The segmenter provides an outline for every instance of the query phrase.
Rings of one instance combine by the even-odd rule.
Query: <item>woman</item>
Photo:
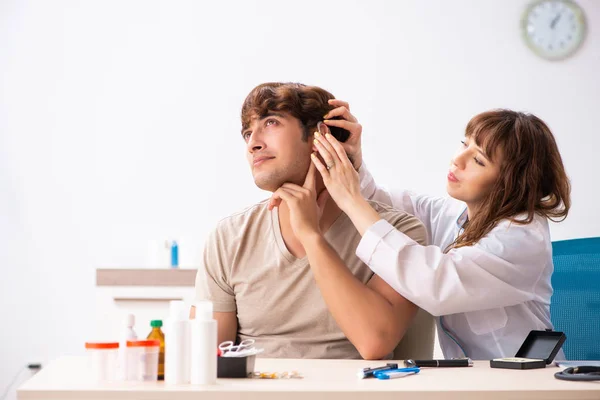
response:
[[[347,103],[334,99],[335,109],[325,117],[342,116],[342,121],[326,119],[325,124],[349,129],[353,136],[348,146],[349,153],[330,135],[316,135],[315,145],[321,157],[312,156],[313,162],[322,176],[329,195],[348,216],[363,237],[356,251],[358,256],[379,276],[405,298],[437,317],[440,345],[446,358],[465,357],[484,359],[514,356],[530,330],[552,329],[549,310],[553,264],[548,219],[565,219],[570,206],[570,185],[554,138],[546,124],[535,116],[506,110],[489,111],[475,116],[467,125],[465,137],[451,162],[448,174],[447,198],[437,198],[405,192],[389,193],[377,187],[362,163],[360,148],[361,127],[349,111]],[[386,203],[415,215],[424,222],[430,246],[419,245],[380,218],[363,197]],[[323,241],[307,241],[306,246],[322,245]]]

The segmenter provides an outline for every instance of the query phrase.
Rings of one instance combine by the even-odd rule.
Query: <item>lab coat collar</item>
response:
[[[460,214],[456,221],[456,224],[459,231],[461,231],[462,230],[465,223],[467,222],[468,218],[467,208],[465,207],[464,211]]]

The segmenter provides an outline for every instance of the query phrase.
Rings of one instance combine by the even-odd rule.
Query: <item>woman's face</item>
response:
[[[462,140],[458,150],[452,159],[449,172],[447,178],[447,192],[451,196],[466,203],[470,212],[476,209],[481,202],[489,193],[499,176],[502,154],[496,154],[494,162],[490,162],[489,155],[486,155],[482,148],[476,145],[473,138],[466,137]]]

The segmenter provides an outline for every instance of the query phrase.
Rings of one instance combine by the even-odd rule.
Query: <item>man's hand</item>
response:
[[[290,223],[294,233],[301,242],[310,236],[316,234],[320,234],[319,222],[326,202],[329,197],[327,190],[321,192],[317,200],[316,187],[316,175],[317,173],[315,165],[311,162],[304,184],[301,186],[290,183],[283,184],[278,190],[273,193],[269,206],[269,209],[276,207],[284,200],[290,211]]]
[[[350,135],[347,141],[342,144],[347,155],[351,161],[354,169],[358,171],[362,164],[362,151],[361,144],[362,126],[357,120],[355,116],[351,114],[349,104],[344,101],[336,99],[330,99],[329,104],[337,108],[335,108],[325,115],[324,123],[329,126],[333,126],[343,128],[350,132]],[[340,117],[343,119],[328,119],[334,117]]]

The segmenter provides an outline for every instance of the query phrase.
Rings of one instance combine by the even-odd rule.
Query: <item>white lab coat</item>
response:
[[[428,236],[429,246],[421,246],[383,220],[378,221],[366,231],[356,251],[357,255],[378,275],[399,293],[412,302],[437,317],[438,335],[445,358],[464,357],[463,351],[440,327],[440,315],[446,329],[459,343],[469,358],[482,360],[514,356],[530,330],[552,329],[549,308],[552,293],[551,276],[553,271],[552,250],[547,219],[537,215],[530,224],[523,225],[502,221],[475,245],[454,249],[444,254],[444,249],[454,241],[467,217],[465,204],[452,198],[436,198],[413,194],[407,191],[389,192],[377,186],[365,166],[360,169],[361,191],[364,197],[391,205],[416,216],[424,223]]]

